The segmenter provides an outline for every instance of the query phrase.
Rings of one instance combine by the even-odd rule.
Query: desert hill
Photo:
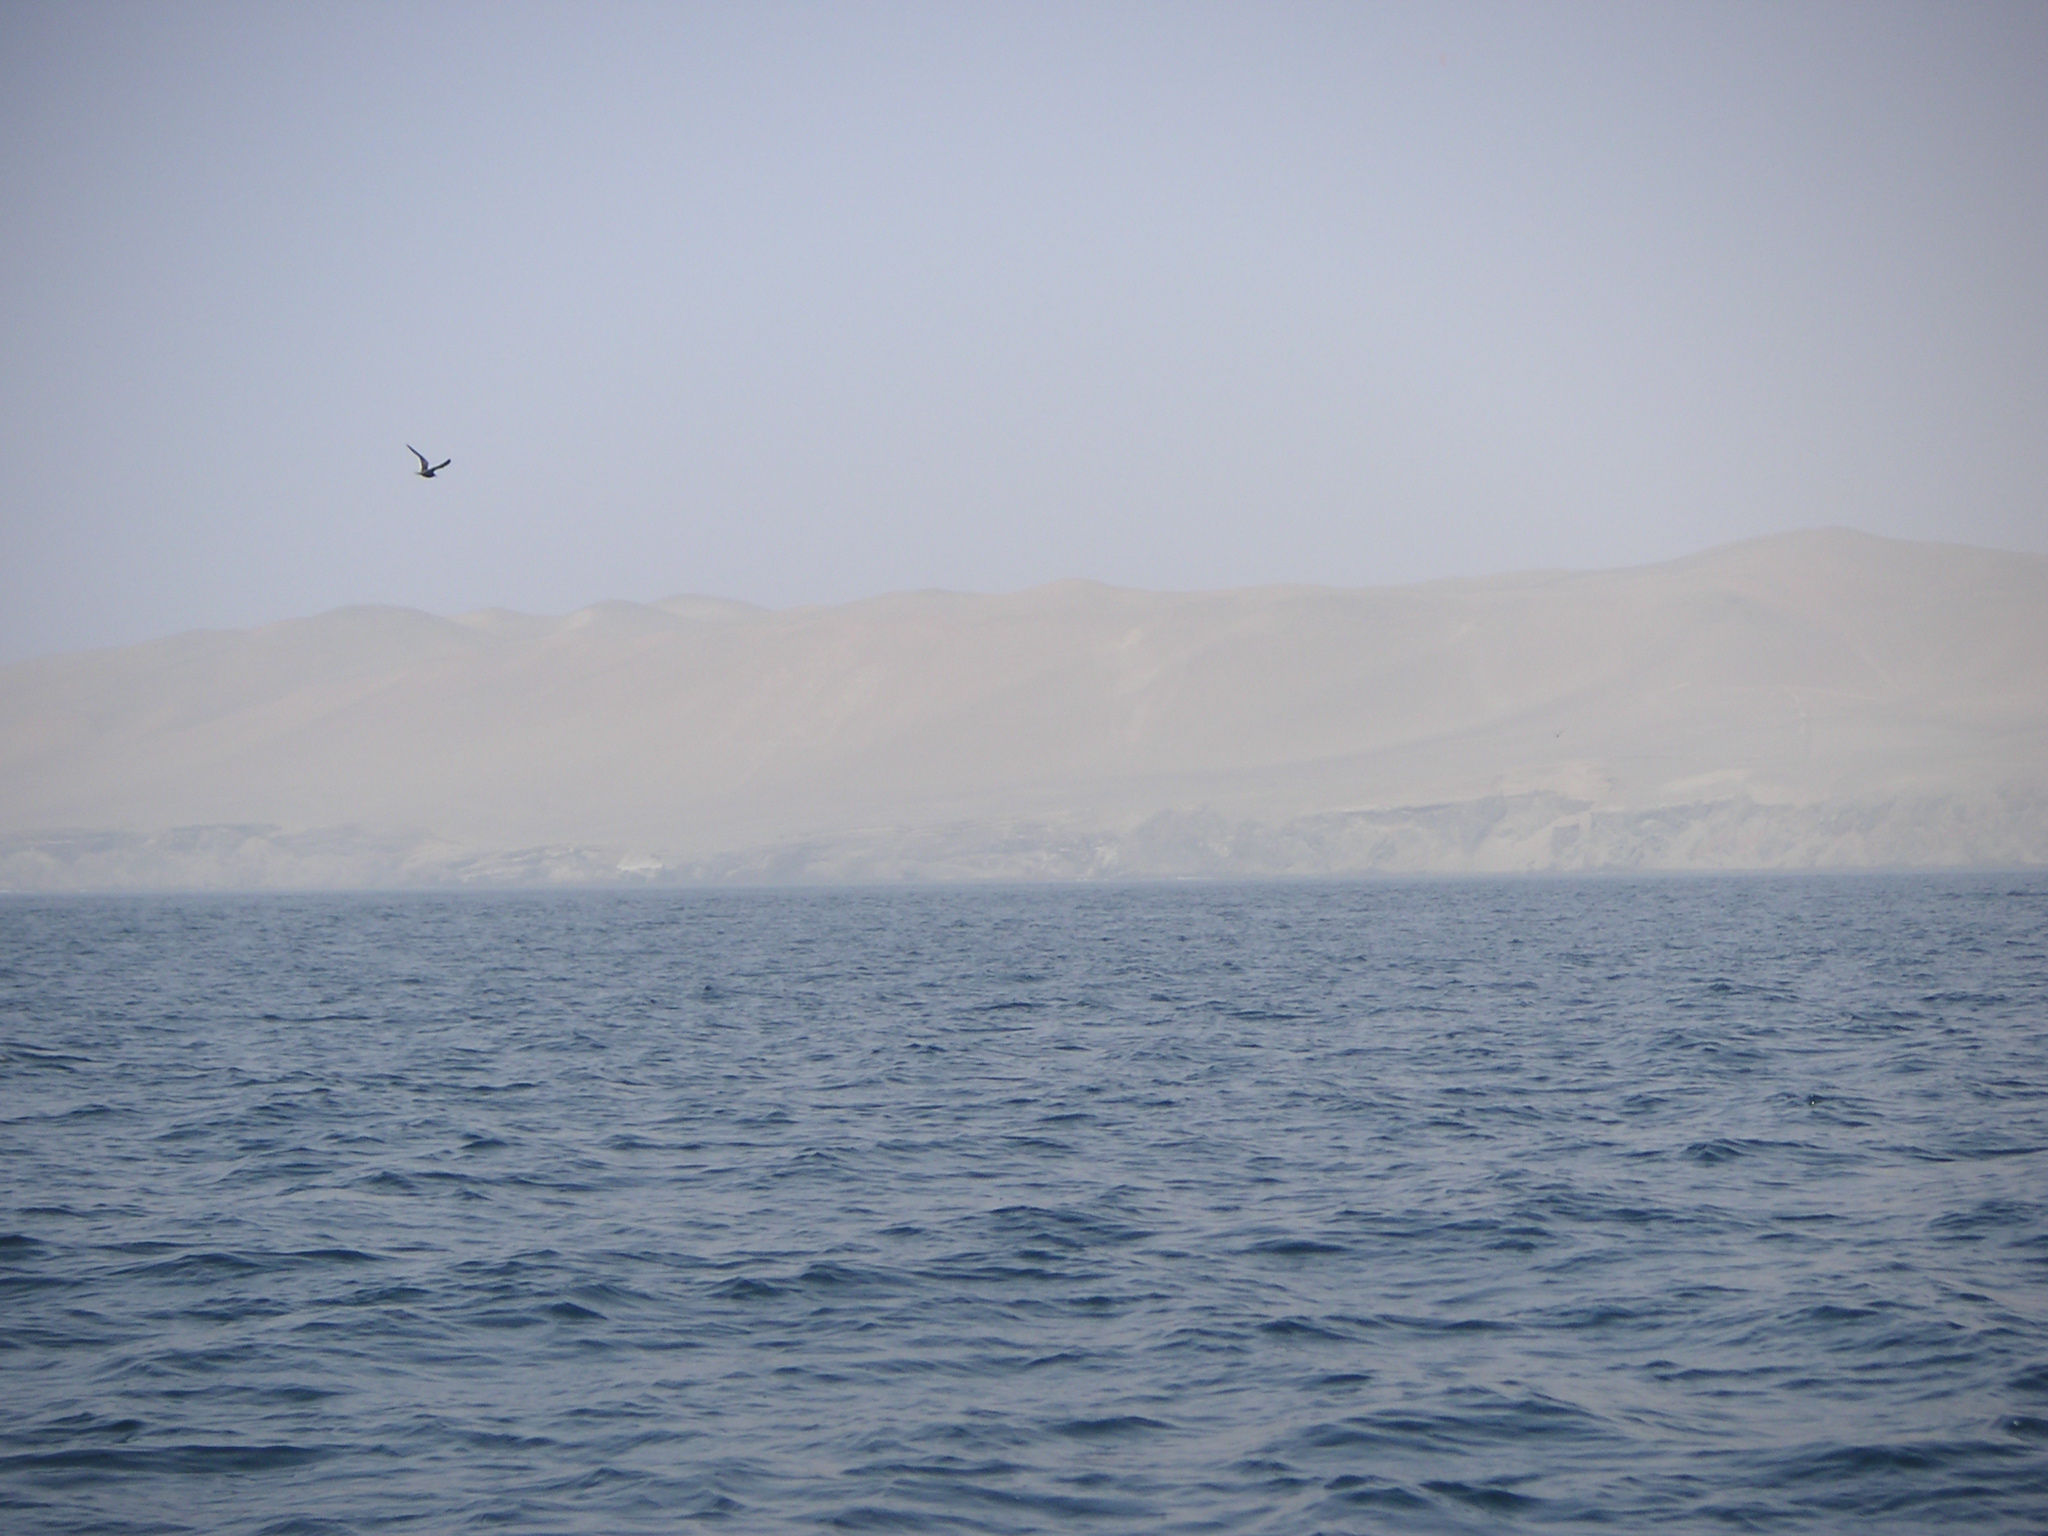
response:
[[[241,632],[210,632],[0,668],[0,888],[730,879],[1013,878],[1446,870],[2029,864],[2048,863],[2048,558],[1887,540],[1831,529],[1755,540],[1657,566],[1350,590],[1304,586],[1166,595],[1071,581],[998,597],[916,591],[837,606],[772,611],[701,597],[597,605],[562,618],[357,607]]]

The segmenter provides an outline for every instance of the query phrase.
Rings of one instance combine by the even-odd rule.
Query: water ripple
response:
[[[1999,876],[539,896],[0,900],[0,1168],[1,1527],[13,1532],[221,1532],[260,1536],[451,1530],[1360,1533],[1522,1529],[2038,1532],[2048,1497],[2048,1205],[2040,1180],[2048,1134],[2048,879]]]

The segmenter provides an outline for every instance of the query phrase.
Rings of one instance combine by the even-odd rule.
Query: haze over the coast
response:
[[[554,613],[693,590],[780,609],[928,588],[997,594],[1076,577],[1155,592],[1313,581],[1343,588],[1659,562],[1761,534],[1837,525],[1899,538],[2048,553],[2048,176],[2048,9],[2030,4],[777,3],[16,4],[0,8],[0,336],[0,660],[50,655],[367,605]],[[420,480],[408,444],[453,467]]]
[[[2048,556],[2048,8],[2019,5],[1224,4],[262,5],[17,5],[0,12],[0,329],[0,885],[29,886],[1224,874],[1383,870],[2031,863],[2042,855],[2042,563]]]
[[[925,591],[780,613],[702,597],[601,604],[558,619],[489,610],[448,618],[361,606],[245,632],[215,632],[1,668],[0,885],[19,888],[769,879],[1038,878],[1634,868],[1786,868],[2048,863],[2048,557],[1887,541],[1838,530],[1764,538],[1655,567],[1355,590],[1295,586],[1165,595],[1070,581],[997,597]]]

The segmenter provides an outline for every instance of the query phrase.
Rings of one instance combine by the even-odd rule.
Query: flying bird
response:
[[[408,444],[408,448],[419,459],[420,467],[415,473],[422,477],[432,478],[442,469],[446,468],[451,463],[452,459],[443,460],[440,464],[430,465],[426,456]]]

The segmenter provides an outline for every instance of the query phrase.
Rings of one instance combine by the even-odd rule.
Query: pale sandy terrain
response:
[[[1756,540],[1655,567],[1354,590],[1296,587],[1162,595],[1071,581],[1003,597],[911,592],[841,606],[773,612],[702,598],[602,604],[564,618],[354,608],[243,632],[213,632],[0,668],[0,888],[325,885],[591,880],[995,878],[1450,870],[2048,864],[2048,558],[1823,531]]]

